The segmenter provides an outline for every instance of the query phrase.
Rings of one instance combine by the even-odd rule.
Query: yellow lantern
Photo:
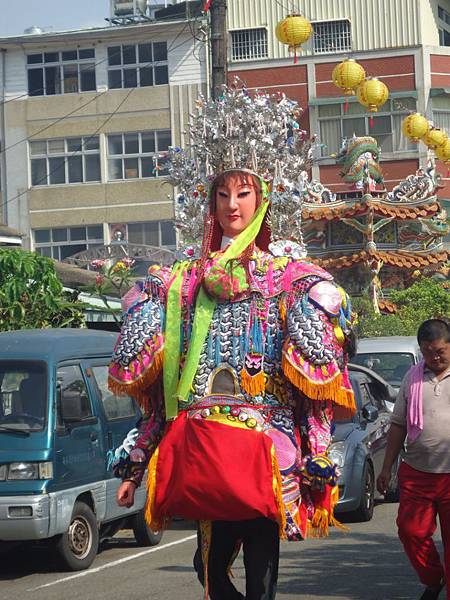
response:
[[[349,95],[355,95],[355,89],[365,80],[365,71],[363,67],[353,59],[348,59],[335,66],[332,73],[332,79],[334,84],[338,87],[342,89],[344,94]]]
[[[409,115],[403,120],[402,125],[402,131],[404,136],[408,138],[412,141],[417,143],[428,131],[430,127],[427,119],[422,115],[418,113],[414,113]]]
[[[436,158],[446,163],[450,163],[450,139],[447,139],[445,143],[441,146],[437,147],[434,152],[435,152],[435,154]]]
[[[421,139],[425,145],[432,149],[436,149],[439,147],[443,146],[446,142],[448,138],[446,132],[438,128],[430,128],[429,130]]]
[[[296,49],[299,47],[309,39],[313,31],[311,23],[303,16],[293,14],[295,15],[289,15],[277,24],[275,32],[277,38],[280,42],[289,46],[289,51],[294,51],[294,62],[296,62]]]
[[[377,112],[379,107],[381,107],[387,100],[389,96],[389,90],[385,84],[376,78],[370,78],[361,83],[356,92],[358,100],[362,105],[366,106],[369,112]]]

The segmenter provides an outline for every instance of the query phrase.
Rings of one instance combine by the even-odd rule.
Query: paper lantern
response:
[[[376,78],[373,78],[367,79],[357,88],[356,94],[359,102],[366,107],[369,112],[377,112],[379,107],[385,104],[389,96],[389,90],[385,84]]]
[[[289,15],[277,24],[275,32],[277,38],[280,42],[289,46],[289,50],[294,52],[294,62],[296,62],[296,52],[298,47],[299,47],[309,39],[313,31],[311,23],[304,17],[300,15]]]
[[[418,113],[414,113],[409,115],[403,120],[402,125],[402,129],[403,135],[409,139],[414,142],[418,142],[428,131],[430,127],[427,119],[422,115]]]
[[[348,59],[335,66],[332,73],[332,79],[334,84],[338,87],[342,89],[344,94],[349,95],[355,95],[355,89],[365,80],[365,71],[363,67],[353,59]]]
[[[425,145],[432,149],[436,149],[441,146],[445,144],[448,138],[446,132],[438,128],[430,128],[421,139]]]
[[[450,163],[450,139],[447,139],[445,143],[441,146],[439,146],[434,150],[436,158],[446,163]]]

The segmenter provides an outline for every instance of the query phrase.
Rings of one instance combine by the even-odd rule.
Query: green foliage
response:
[[[91,262],[91,267],[97,270],[95,285],[90,291],[98,295],[102,300],[106,308],[106,311],[113,316],[114,320],[119,324],[121,320],[121,311],[110,307],[107,296],[112,293],[120,297],[133,285],[133,273],[132,268],[135,261],[129,257],[125,257],[108,267],[108,261],[101,259],[96,259]]]
[[[17,249],[0,249],[0,331],[35,328],[62,327],[80,327],[84,325],[83,305],[79,303],[73,295],[64,291],[61,283],[55,271],[52,261],[35,253]]]
[[[406,290],[392,292],[390,299],[397,305],[397,314],[376,314],[369,298],[357,298],[353,300],[353,308],[357,316],[357,322],[355,326],[355,331],[358,337],[373,337],[403,335],[416,335],[419,325],[424,321],[431,318],[448,318],[450,314],[450,294],[445,283],[438,282],[430,278],[422,277]]]

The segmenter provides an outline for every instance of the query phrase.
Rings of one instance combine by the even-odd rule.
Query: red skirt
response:
[[[171,423],[149,466],[148,484],[149,490],[147,509],[147,519],[154,526],[173,516],[197,520],[245,520],[263,516],[278,521],[281,526],[284,519],[284,508],[281,495],[281,479],[272,440],[262,432],[232,426],[205,419],[192,419],[183,413]]]

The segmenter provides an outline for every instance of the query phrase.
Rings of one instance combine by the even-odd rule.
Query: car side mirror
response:
[[[363,418],[369,422],[373,422],[377,420],[379,415],[379,413],[378,408],[374,406],[375,405],[369,403],[365,405],[362,409],[362,414]]]

